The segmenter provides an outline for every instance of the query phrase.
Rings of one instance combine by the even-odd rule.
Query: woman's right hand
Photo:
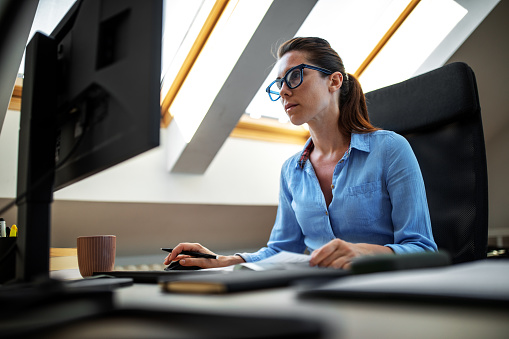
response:
[[[198,266],[202,268],[211,268],[228,266],[245,262],[241,257],[236,255],[232,256],[226,256],[218,255],[205,247],[198,243],[181,243],[174,247],[172,252],[165,258],[164,264],[167,265],[174,261],[179,261],[179,264],[183,266]],[[217,256],[217,259],[197,258],[181,254],[182,251],[191,251],[209,254]]]

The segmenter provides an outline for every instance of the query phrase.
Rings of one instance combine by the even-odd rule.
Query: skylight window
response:
[[[426,59],[464,17],[469,12],[453,0],[428,0],[421,1],[368,67],[359,79],[366,92],[405,80],[413,76]]]
[[[167,93],[171,85],[182,65],[206,20],[214,4],[215,0],[197,0],[175,1],[164,1],[164,20],[162,54],[162,93]]]
[[[361,75],[359,80],[365,92],[393,84],[412,77],[426,59],[466,14],[467,10],[452,0],[421,0]],[[361,65],[382,38],[411,2],[407,0],[374,0],[354,1],[320,0],[295,36],[318,36],[328,40],[341,57],[348,73],[355,74]],[[287,116],[279,104],[269,101],[263,85],[246,110],[246,114],[254,118],[267,117],[277,119],[281,122],[288,122]],[[277,76],[274,68],[266,80],[267,85]]]
[[[230,1],[220,19],[213,32],[185,80],[170,108],[170,111],[184,138],[188,142],[190,141],[231,71],[271,4],[273,0],[258,0],[256,1]]]
[[[410,2],[409,0],[366,0],[362,1],[340,0],[319,0],[295,36],[316,36],[326,39],[342,58],[347,72],[353,74]],[[276,69],[273,69],[264,84],[253,99],[245,112],[253,118],[267,117],[277,119],[281,122],[288,122],[288,118],[279,103],[270,101],[265,91],[265,86],[277,77]]]

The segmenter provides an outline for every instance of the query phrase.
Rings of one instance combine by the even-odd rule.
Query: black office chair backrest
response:
[[[402,135],[409,141],[418,160],[424,178],[434,237],[438,248],[449,252],[454,263],[486,258],[488,218],[488,190],[485,148],[480,107],[475,76],[471,68],[463,63],[452,63],[435,70],[400,83],[366,93],[368,109],[372,124],[381,128],[394,131]]]

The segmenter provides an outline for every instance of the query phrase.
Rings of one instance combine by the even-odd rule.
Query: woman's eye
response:
[[[299,70],[295,70],[290,73],[288,77],[288,81],[292,84],[298,83],[300,80],[300,72]]]

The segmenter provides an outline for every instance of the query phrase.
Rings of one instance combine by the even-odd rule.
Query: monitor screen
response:
[[[159,145],[160,117],[160,96],[162,7],[160,2],[135,0],[129,1],[78,1],[52,34],[57,44],[57,71],[59,75],[57,82],[57,136],[55,189],[61,188]],[[73,152],[64,164],[61,162]]]
[[[53,191],[64,187],[112,166],[159,145],[160,117],[160,88],[162,21],[162,1],[117,0],[83,0],[75,3],[50,36],[37,32],[27,47],[21,112],[18,177],[18,215],[19,237],[16,275],[18,280],[31,281],[42,275],[49,275],[50,211]]]

